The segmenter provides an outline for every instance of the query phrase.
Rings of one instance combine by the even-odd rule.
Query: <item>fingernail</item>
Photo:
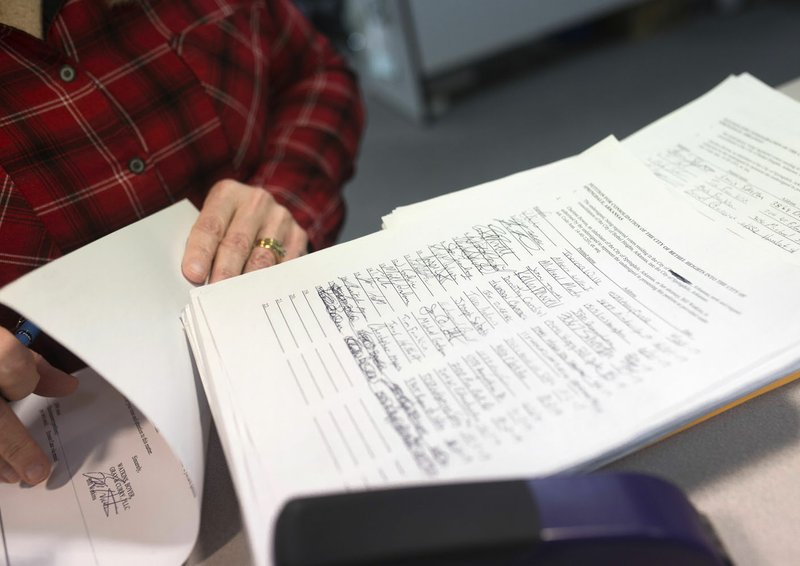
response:
[[[45,479],[47,472],[44,466],[40,464],[33,464],[26,468],[25,473],[25,478],[26,482],[32,485],[36,484]]]
[[[198,262],[192,262],[187,265],[187,269],[189,273],[193,278],[197,279],[204,278],[205,274],[202,264]]]

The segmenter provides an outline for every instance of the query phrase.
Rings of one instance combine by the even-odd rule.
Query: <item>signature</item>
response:
[[[117,515],[128,507],[126,494],[124,489],[116,484],[121,483],[119,479],[111,475],[100,472],[90,472],[83,474],[91,496],[93,501],[99,500],[102,506],[104,512],[107,518],[112,513]]]

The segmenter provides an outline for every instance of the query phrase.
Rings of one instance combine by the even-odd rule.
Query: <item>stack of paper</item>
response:
[[[701,99],[619,145],[611,139],[577,157],[402,210],[386,220],[388,230],[277,268],[193,292],[189,314],[195,333],[194,351],[203,354],[208,394],[224,390],[217,416],[238,431],[222,437],[232,468],[257,560],[269,561],[269,528],[283,500],[299,494],[441,480],[540,474],[593,466],[649,442],[793,371],[799,362],[795,311],[798,270],[787,258],[799,236],[764,219],[794,226],[777,202],[789,203],[798,180],[800,106],[747,76],[730,79]]]
[[[236,486],[254,561],[271,563],[271,527],[283,502],[296,495],[423,482],[536,475],[593,467],[652,441],[796,370],[800,363],[799,268],[793,254],[800,239],[794,193],[800,186],[800,109],[748,75],[730,79],[705,96],[620,144],[611,137],[576,157],[397,211],[386,219],[387,230],[265,270],[194,290],[182,319]],[[102,259],[104,272],[118,272],[121,280],[105,281],[113,298],[87,317],[84,305],[71,305],[73,295],[99,295],[86,276],[50,301],[41,302],[46,276],[35,274],[0,292],[0,299],[33,319],[76,351],[147,415],[174,449],[198,492],[197,464],[166,405],[197,404],[190,368],[159,371],[164,349],[181,348],[175,313],[186,300],[186,284],[175,280],[182,243],[195,212],[180,207],[153,217],[145,229],[157,241],[179,242],[178,251],[147,247],[144,257],[156,255],[165,272],[134,264],[126,254]],[[157,300],[139,285],[144,279],[172,298],[159,308],[143,306]],[[19,520],[12,540],[36,541],[35,530]],[[1,490],[3,519],[20,514]],[[60,259],[59,285],[79,267]],[[180,420],[202,431],[202,410]],[[127,234],[135,244],[116,241],[112,249],[141,244],[133,226]],[[124,327],[128,339],[115,342],[112,329]],[[98,504],[76,496],[82,510]],[[25,546],[6,541],[12,554]],[[85,479],[71,471],[73,487]],[[173,225],[173,234],[156,232]]]

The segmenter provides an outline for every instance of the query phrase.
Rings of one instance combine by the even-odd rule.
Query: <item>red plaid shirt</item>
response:
[[[143,0],[110,8],[105,0],[67,0],[47,30],[44,42],[7,25],[0,28],[0,286],[29,270],[188,196],[199,207],[213,182],[227,177],[265,188],[294,215],[316,248],[332,244],[344,217],[339,186],[350,176],[363,119],[354,79],[342,61],[287,0]]]

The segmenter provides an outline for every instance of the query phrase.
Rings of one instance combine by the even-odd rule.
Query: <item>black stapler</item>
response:
[[[390,566],[509,565],[522,566],[643,565],[650,566],[719,566],[732,564],[709,525],[677,487],[661,479],[634,473],[602,473],[583,475],[568,475],[537,479],[413,487],[302,498],[289,501],[279,515],[274,534],[274,556],[277,566],[336,566],[373,565]]]

